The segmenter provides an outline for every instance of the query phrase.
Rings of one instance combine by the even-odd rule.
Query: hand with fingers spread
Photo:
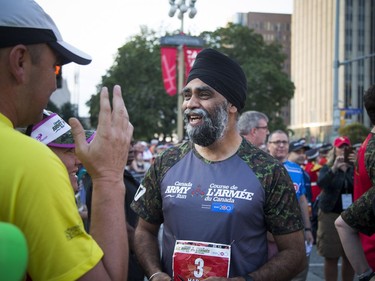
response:
[[[69,119],[75,141],[77,154],[90,175],[93,183],[91,223],[90,229],[90,233],[103,251],[104,255],[100,263],[81,278],[84,280],[123,280],[127,274],[128,258],[128,243],[126,227],[126,217],[124,213],[124,203],[125,191],[123,179],[123,174],[127,159],[133,131],[133,127],[129,120],[128,114],[122,98],[120,86],[115,86],[113,90],[113,109],[111,109],[108,92],[107,88],[103,88],[100,95],[100,109],[98,126],[94,140],[89,144],[86,142],[83,127],[76,118]]]
[[[112,181],[116,179],[122,182],[123,170],[125,166],[130,143],[133,132],[133,127],[129,121],[129,117],[122,98],[120,86],[116,85],[113,90],[113,110],[111,110],[109,99],[108,89],[104,87],[101,92],[100,99],[100,105],[99,122],[94,140],[89,145],[85,139],[85,134],[83,128],[77,119],[73,118],[70,121],[76,144],[76,152],[78,156],[91,176],[93,180],[103,178]]]

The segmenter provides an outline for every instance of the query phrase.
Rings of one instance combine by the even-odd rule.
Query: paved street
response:
[[[307,279],[307,281],[324,281],[324,274],[323,269],[324,263],[324,259],[316,253],[316,246],[313,246],[313,247],[310,258],[309,267],[309,271]],[[339,273],[340,275],[341,265],[341,261],[339,261]],[[341,281],[341,277],[340,277],[338,281]],[[358,280],[359,279],[355,278],[354,281]]]
[[[313,246],[313,248],[310,257],[309,267],[309,271],[307,280],[310,281],[324,281],[324,272],[323,274],[324,259],[316,253],[316,246]]]

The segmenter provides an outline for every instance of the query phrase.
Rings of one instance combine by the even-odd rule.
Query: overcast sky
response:
[[[85,104],[92,94],[96,94],[96,86],[101,82],[101,78],[113,63],[118,48],[125,44],[130,36],[139,34],[141,25],[157,31],[167,31],[171,32],[180,28],[181,22],[176,16],[172,18],[168,16],[170,6],[168,0],[113,0],[99,1],[77,0],[36,0],[42,7],[55,21],[65,41],[91,55],[93,60],[89,66],[78,66],[72,63],[63,67],[63,75],[68,81],[68,86],[72,94],[72,103],[79,102],[79,112],[81,116],[88,116],[88,109]],[[240,12],[293,13],[293,0],[196,0],[196,6],[198,13],[193,19],[184,16],[184,31],[197,35],[203,31],[212,31],[220,27],[225,26],[227,22],[232,20],[234,14]],[[73,82],[75,73],[79,73],[78,83]]]

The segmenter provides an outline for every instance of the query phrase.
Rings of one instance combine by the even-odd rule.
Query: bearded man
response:
[[[180,93],[183,97],[182,109],[189,141],[183,143],[167,150],[157,158],[146,174],[131,205],[140,218],[135,233],[136,254],[149,280],[153,281],[186,280],[220,279],[253,280],[289,280],[306,266],[302,218],[292,183],[283,165],[266,153],[252,145],[241,136],[237,128],[238,113],[244,108],[247,92],[247,82],[244,72],[238,63],[224,54],[212,49],[205,49],[199,53],[187,79],[187,84]],[[268,261],[266,231],[273,233],[280,253]],[[157,236],[161,224],[163,224],[161,254],[159,248]]]

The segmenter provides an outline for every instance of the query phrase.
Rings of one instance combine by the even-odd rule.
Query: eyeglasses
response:
[[[269,141],[269,143],[272,143],[278,145],[278,146],[282,144],[285,145],[289,144],[288,143],[288,141],[283,140],[285,141],[283,141],[280,140],[276,141]]]
[[[256,126],[257,129],[261,129],[268,130],[268,126],[267,125],[265,126]]]

